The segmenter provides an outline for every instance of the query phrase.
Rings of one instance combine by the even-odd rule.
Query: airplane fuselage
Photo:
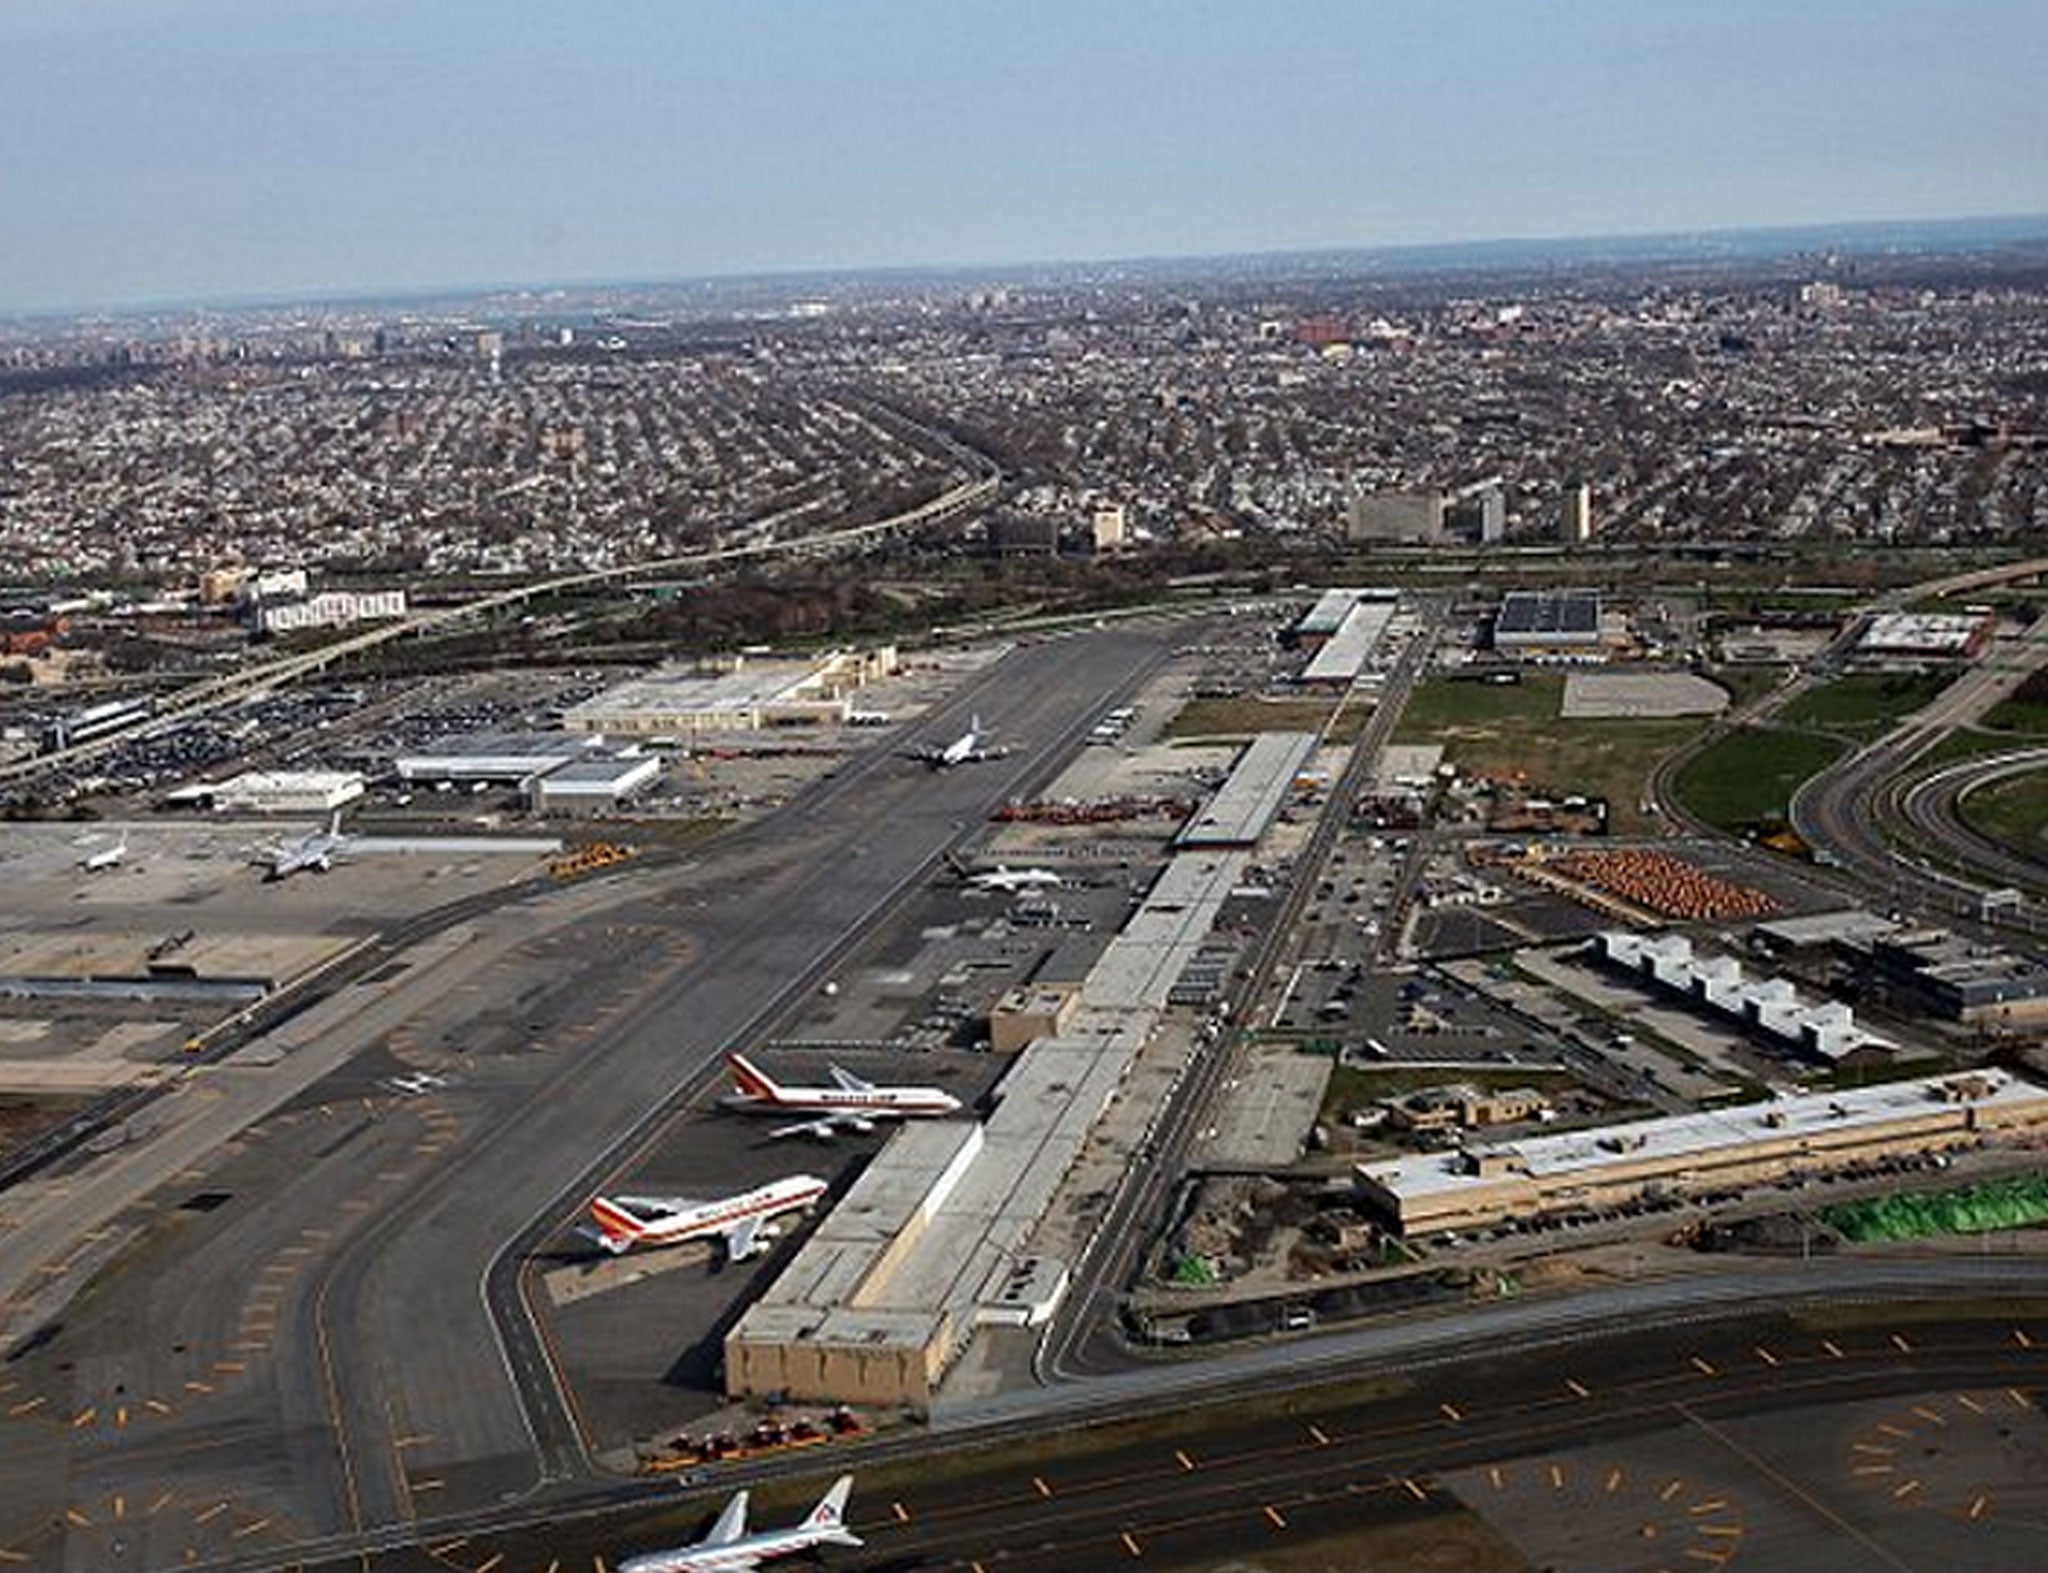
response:
[[[784,1086],[773,1098],[737,1091],[722,1096],[721,1104],[737,1112],[765,1114],[850,1114],[872,1119],[933,1117],[955,1112],[960,1106],[958,1099],[936,1088],[879,1088],[863,1091]]]
[[[636,1246],[657,1247],[717,1236],[728,1236],[751,1220],[765,1221],[812,1204],[826,1193],[826,1183],[808,1175],[779,1180],[729,1198],[689,1207],[670,1209],[601,1196],[592,1201],[590,1211],[604,1249],[618,1255]]]

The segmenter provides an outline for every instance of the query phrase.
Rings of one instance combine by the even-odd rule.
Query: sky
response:
[[[0,311],[369,293],[488,284],[672,279],[715,274],[1167,256],[2048,212],[2048,16],[2041,0],[1574,0],[859,0],[0,0]]]

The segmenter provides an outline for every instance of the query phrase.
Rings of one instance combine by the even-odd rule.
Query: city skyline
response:
[[[28,130],[0,152],[0,202],[20,239],[0,291],[0,311],[94,310],[133,305],[917,267],[936,269],[1699,232],[2048,212],[2038,167],[2000,151],[2040,143],[2048,117],[2033,90],[2048,50],[2013,3],[1722,6],[1706,17],[1670,4],[1420,16],[1392,5],[1297,4],[1278,17],[1203,17],[1149,3],[1098,11],[1063,3],[1022,16],[898,0],[859,11],[621,2],[602,27],[528,5],[404,7],[381,0],[127,0],[92,12],[26,0],[0,21],[0,88]]]

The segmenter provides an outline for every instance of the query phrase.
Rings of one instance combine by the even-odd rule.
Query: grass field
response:
[[[1965,726],[1952,732],[1913,762],[1916,774],[1954,761],[2007,751],[2026,745],[2028,739],[2010,734],[1989,732]]]
[[[1693,815],[1732,833],[1743,833],[1764,824],[1784,821],[1791,797],[1800,784],[1848,751],[1839,739],[1813,733],[1772,729],[1745,729],[1728,733],[1705,748],[1679,771],[1673,786],[1681,803]]]
[[[2014,697],[1995,705],[1982,717],[1981,726],[1986,730],[2008,736],[2030,737],[2048,735],[2048,704]]]
[[[1953,680],[1953,674],[1908,674],[1858,673],[1800,695],[1779,711],[1779,719],[1789,725],[1832,730],[1873,737],[1886,731],[1901,718],[1927,705]]]
[[[1435,734],[1442,729],[1525,723],[1557,718],[1561,707],[1565,679],[1555,674],[1533,674],[1515,683],[1461,681],[1439,678],[1422,683],[1414,691],[1395,736],[1397,742],[1422,743],[1439,741]]]
[[[1198,698],[1186,702],[1164,729],[1168,739],[1243,737],[1263,731],[1319,731],[1336,706],[1328,699],[1302,698],[1271,700],[1254,697]],[[1361,714],[1354,710],[1360,726],[1369,709]]]
[[[1434,680],[1417,689],[1394,737],[1397,743],[1442,743],[1448,759],[1465,771],[1524,781],[1557,794],[1576,792],[1603,797],[1610,803],[1610,827],[1624,835],[1646,828],[1639,807],[1646,779],[1659,758],[1698,734],[1701,720],[1562,720],[1559,715],[1565,679],[1555,674],[1539,674],[1512,685]]]
[[[1731,697],[1731,708],[1737,708],[1779,686],[1785,680],[1787,669],[1784,665],[1729,665],[1710,670],[1703,674],[1728,691]]]
[[[1973,828],[2019,851],[2032,852],[2041,849],[2044,829],[2048,829],[2048,770],[1997,781],[1965,796],[1959,805],[1963,817]]]

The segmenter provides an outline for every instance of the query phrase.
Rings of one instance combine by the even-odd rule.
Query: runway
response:
[[[539,896],[475,923],[477,957],[407,995],[403,966],[375,986],[396,1001],[375,1042],[205,1164],[161,1176],[162,1188],[118,1224],[135,1231],[131,1254],[8,1372],[14,1400],[34,1404],[11,1428],[0,1403],[0,1553],[35,1542],[37,1525],[74,1507],[69,1565],[107,1566],[111,1516],[83,1504],[121,1502],[123,1552],[142,1566],[263,1556],[264,1548],[390,1528],[408,1536],[416,1516],[501,1508],[508,1497],[588,1471],[581,1436],[520,1296],[527,1255],[561,1232],[598,1185],[641,1170],[656,1186],[690,1168],[691,1154],[665,1148],[667,1122],[725,1045],[758,1030],[826,976],[847,945],[999,804],[1050,772],[1100,710],[1165,657],[1164,635],[1126,627],[1019,646],[924,728],[947,739],[977,710],[1012,753],[984,764],[931,772],[886,750],[856,759],[772,818],[709,846],[692,865]],[[416,1100],[389,1091],[390,1072],[427,1063],[449,1070],[449,1086]],[[780,1152],[754,1161],[789,1169],[806,1161]],[[128,1518],[129,1506],[164,1499],[160,1512]],[[547,921],[558,903],[578,915],[567,925]]]

